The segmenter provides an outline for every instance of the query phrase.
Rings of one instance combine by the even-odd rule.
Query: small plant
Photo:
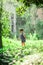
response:
[[[38,39],[37,36],[36,32],[32,34],[30,32],[29,39],[32,40],[37,40]]]

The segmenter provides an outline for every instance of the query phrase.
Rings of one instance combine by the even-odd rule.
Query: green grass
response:
[[[33,40],[27,40],[25,44],[25,47],[22,47],[20,40],[14,39],[4,38],[3,36],[3,48],[4,52],[10,50],[11,54],[13,52],[17,53],[23,51],[23,54],[27,55],[30,54],[38,53],[43,52],[43,40],[35,40],[37,41]]]
[[[3,54],[13,57],[8,60],[11,60],[12,58],[16,60],[16,61],[20,60],[18,61],[23,62],[23,57],[29,55],[38,53],[43,53],[43,40],[26,40],[25,47],[22,47],[21,42],[20,40],[14,39],[4,38],[3,36],[3,53],[5,53]],[[1,51],[2,51],[2,50],[1,49]],[[16,64],[15,63],[15,65],[16,65]],[[43,54],[42,54],[42,55],[43,55]]]

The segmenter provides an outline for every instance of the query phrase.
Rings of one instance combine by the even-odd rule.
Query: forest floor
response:
[[[21,44],[20,40],[12,39],[7,38],[3,38],[3,52],[5,56],[4,59],[5,57],[4,62],[6,60],[7,61],[8,60],[9,61],[9,65],[43,65],[43,40],[27,40],[26,42],[26,46],[24,47],[21,46]]]
[[[24,57],[24,61],[19,65],[43,65],[43,57],[41,52],[41,54],[39,53],[31,55],[29,55]]]

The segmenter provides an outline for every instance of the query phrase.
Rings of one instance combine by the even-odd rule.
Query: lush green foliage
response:
[[[9,39],[9,37],[7,39],[6,37],[9,36],[10,31],[10,24],[9,17],[9,13],[5,11],[1,11],[3,10],[2,7],[3,1],[2,3],[0,9],[0,22],[3,24],[0,24],[0,31],[1,29],[2,28],[2,32],[3,36],[4,36],[3,38],[2,35],[0,35],[2,38],[0,41],[2,41],[3,39],[3,48],[1,49],[0,50],[0,53],[3,53],[4,56],[10,56],[11,58],[8,59],[7,57],[5,58],[10,61],[13,59],[15,60],[15,63],[14,65],[18,65],[16,63],[18,60],[21,62],[23,61],[23,57],[29,55],[39,53],[43,53],[43,40],[37,40],[38,38],[43,39],[43,21],[38,20],[37,22],[35,17],[36,15],[36,5],[35,5],[31,4],[31,5],[32,6],[28,7],[30,4],[31,3],[35,3],[36,4],[36,3],[40,4],[36,1],[38,0],[35,1],[33,0],[29,2],[26,0],[18,0],[23,4],[20,4],[22,5],[16,8],[17,16],[17,36],[19,36],[19,30],[20,28],[24,28],[24,30],[26,34],[26,38],[29,38],[26,40],[25,47],[22,47],[21,44],[20,40],[18,39],[19,40],[15,39]],[[34,20],[37,24],[34,25]],[[1,46],[0,44],[0,48],[1,48],[2,43],[0,42]],[[11,2],[13,2],[14,4],[14,0],[11,0]],[[41,1],[40,1],[38,2],[43,2]],[[5,2],[7,0],[4,1]],[[42,65],[41,63],[40,65]],[[15,0],[15,1],[16,1],[17,0]],[[18,3],[19,3],[19,2],[18,1]],[[26,6],[25,7],[25,5],[26,5]],[[1,21],[1,19],[2,19],[2,20]],[[10,1],[10,0],[9,0],[9,1]],[[2,26],[2,27],[1,27],[1,26]]]
[[[4,38],[3,36],[3,48],[4,49],[0,50],[1,53],[3,50],[3,54],[6,56],[7,54],[7,56],[11,56],[11,58],[9,58],[9,62],[10,60],[11,62],[12,58],[16,60],[15,63],[16,64],[18,60],[21,62],[23,62],[23,58],[24,56],[34,54],[43,52],[43,40],[37,40],[35,41],[31,40],[27,40],[26,43],[25,47],[22,47],[21,44],[20,40],[15,40],[17,39],[12,40],[14,39]]]
[[[29,48],[32,50],[36,49],[37,51],[34,52],[41,52],[43,51],[43,40],[35,40],[37,41],[33,40],[35,41],[31,40],[27,40],[26,42],[26,46],[23,48],[22,48],[20,40],[13,39],[15,40],[7,38],[3,38],[3,45],[5,49],[6,47],[6,51],[10,49],[12,50],[15,49],[19,49],[20,48],[25,50],[26,48],[29,52],[30,51]],[[34,51],[31,52],[33,53]],[[15,51],[16,53],[16,50]]]
[[[28,37],[30,37],[30,33],[31,33],[33,37],[35,33],[36,35],[36,38],[39,39],[43,39],[43,20],[40,20],[40,17],[39,20],[37,16],[36,18],[37,14],[37,9],[36,5],[32,4],[31,5],[31,6],[25,9],[27,10],[23,13],[25,14],[19,15],[17,17],[17,29],[18,33],[16,34],[19,34],[19,28],[23,28],[26,34],[26,37],[30,38]],[[35,32],[35,31],[36,31],[37,32]]]
[[[43,39],[43,20],[38,20],[36,26],[36,32],[39,39]]]
[[[8,12],[3,11],[2,24],[3,22],[2,28],[2,32],[3,36],[9,36],[10,30],[10,25],[9,14]]]
[[[22,1],[20,0],[18,1],[21,1],[19,2],[18,2],[16,10],[17,14],[17,21],[16,19],[17,23],[17,36],[20,36],[18,35],[19,33],[19,28],[24,28],[24,30],[26,34],[27,37],[27,34],[31,34],[29,33],[34,34],[34,29],[36,31],[37,30],[38,32],[38,28],[37,27],[39,26],[37,25],[32,24],[34,23],[35,20],[36,23],[36,20],[33,19],[37,18],[35,17],[36,13],[36,5],[32,4],[31,5],[30,7],[26,7],[24,4],[26,1],[28,0],[25,1],[24,0]],[[5,11],[3,11],[3,15],[2,20],[3,24],[2,28],[3,26],[3,31],[2,32],[4,36],[9,36],[10,31],[10,27],[9,24],[10,26],[9,19],[9,13]],[[43,33],[41,29],[42,34],[41,32],[41,34],[37,33],[35,33],[39,35],[38,36],[40,39],[42,35],[43,38],[42,33]],[[11,2],[15,3],[16,2],[17,4],[17,1],[11,0]],[[21,5],[18,6],[18,4],[20,4],[20,2],[21,2]],[[36,26],[37,29],[35,29],[35,25]],[[41,22],[38,20],[39,22],[37,24]],[[5,0],[5,1],[6,1],[7,0]],[[35,0],[33,0],[33,1],[34,1]],[[3,2],[4,2],[4,1],[3,0]],[[24,2],[23,4],[23,2],[24,1]],[[40,32],[40,31],[39,30],[39,32]],[[40,37],[40,35],[41,35],[41,36]]]
[[[33,3],[37,5],[43,4],[43,0],[16,0],[22,2],[27,6],[28,6]]]

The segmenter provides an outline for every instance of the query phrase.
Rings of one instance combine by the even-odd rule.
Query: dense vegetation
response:
[[[43,19],[38,18],[38,15],[36,13],[37,13],[37,9],[42,8],[43,9],[42,7],[40,7],[41,5],[38,7],[36,6],[37,5],[32,3],[32,4],[30,3],[31,4],[30,6],[27,6],[23,4],[26,2],[28,3],[28,1],[27,0],[26,1],[23,0],[22,2],[21,0],[18,0],[18,4],[19,4],[19,1],[20,1],[20,3],[21,5],[20,6],[17,5],[17,7],[16,7],[16,13],[18,14],[16,15],[16,21],[18,22],[16,23],[16,29],[17,29],[17,32],[16,33],[18,34],[16,36],[18,36],[19,37],[18,33],[19,34],[19,30],[20,28],[24,28],[24,30],[26,34],[26,37],[29,36],[31,32],[32,35],[34,35],[34,32],[36,34],[37,39],[43,39],[43,29],[42,28],[43,28],[43,22],[42,21],[43,21]],[[11,30],[10,30],[10,20],[9,20],[9,15],[11,15],[9,14],[10,13],[4,10],[2,11],[2,9],[4,7],[0,8],[0,14],[1,14],[1,12],[4,12],[2,13],[2,16],[0,16],[0,17],[2,17],[2,22],[1,22],[2,23],[2,30],[3,30],[2,33],[3,36],[10,36],[10,32]],[[12,2],[14,2],[15,5],[15,1],[12,0]],[[3,1],[1,5],[3,6],[3,3],[4,1]],[[32,2],[35,0],[31,1]],[[38,1],[39,3],[40,1]],[[0,20],[1,21],[1,19]],[[36,23],[34,24],[34,23]],[[36,1],[37,1],[37,0]],[[17,2],[16,2],[17,3]],[[41,3],[40,3],[41,4]],[[43,6],[43,5],[42,5]],[[42,11],[43,11],[43,10]],[[36,33],[35,32],[36,32]]]
[[[38,53],[41,57],[35,61],[37,62],[32,64],[37,65],[43,65],[43,19],[41,15],[41,19],[39,18],[37,14],[37,10],[40,9],[38,10],[42,9],[42,11],[41,13],[43,14],[42,12],[43,12],[43,1],[41,0],[28,0],[30,1],[26,0],[10,0],[12,1],[9,0],[10,3],[11,1],[14,5],[16,3],[17,4],[16,11],[16,22],[17,20],[16,25],[16,34],[17,38],[13,35],[11,35],[11,31],[10,24],[9,15],[11,15],[11,13],[7,12],[3,7],[3,3],[7,1],[6,0],[4,1],[5,0],[0,0],[0,65],[4,65],[2,64],[7,65],[5,64],[10,65],[7,63],[10,63],[14,65],[22,65],[20,63],[24,62],[26,59],[24,58],[26,55],[26,58],[29,54],[30,56],[33,55],[33,58],[35,53],[37,55]],[[20,35],[19,30],[21,28],[23,28],[26,35],[26,40],[27,38],[25,46],[23,47],[22,48],[21,43],[19,37],[19,33]],[[40,11],[39,14],[40,16]],[[36,57],[37,59],[37,56]]]
[[[27,6],[28,6],[33,3],[37,5],[43,4],[43,0],[18,0],[16,1],[21,1],[22,2]]]
[[[38,41],[31,40],[27,40],[26,43],[25,47],[22,47],[20,43],[21,43],[19,39],[19,41],[16,39],[12,40],[14,39],[4,38],[3,36],[3,52],[5,60],[8,61],[9,61],[9,63],[13,61],[14,59],[14,63],[12,64],[17,65],[18,64],[19,65],[18,62],[19,60],[19,63],[23,62],[25,60],[24,57],[30,55],[32,55],[38,53],[42,55],[43,58],[43,40],[36,40]],[[43,65],[42,61],[38,63],[40,63],[40,65]],[[2,51],[2,50],[0,50],[1,53]],[[36,63],[38,61],[37,59]],[[41,58],[41,60],[42,60],[42,59]]]

